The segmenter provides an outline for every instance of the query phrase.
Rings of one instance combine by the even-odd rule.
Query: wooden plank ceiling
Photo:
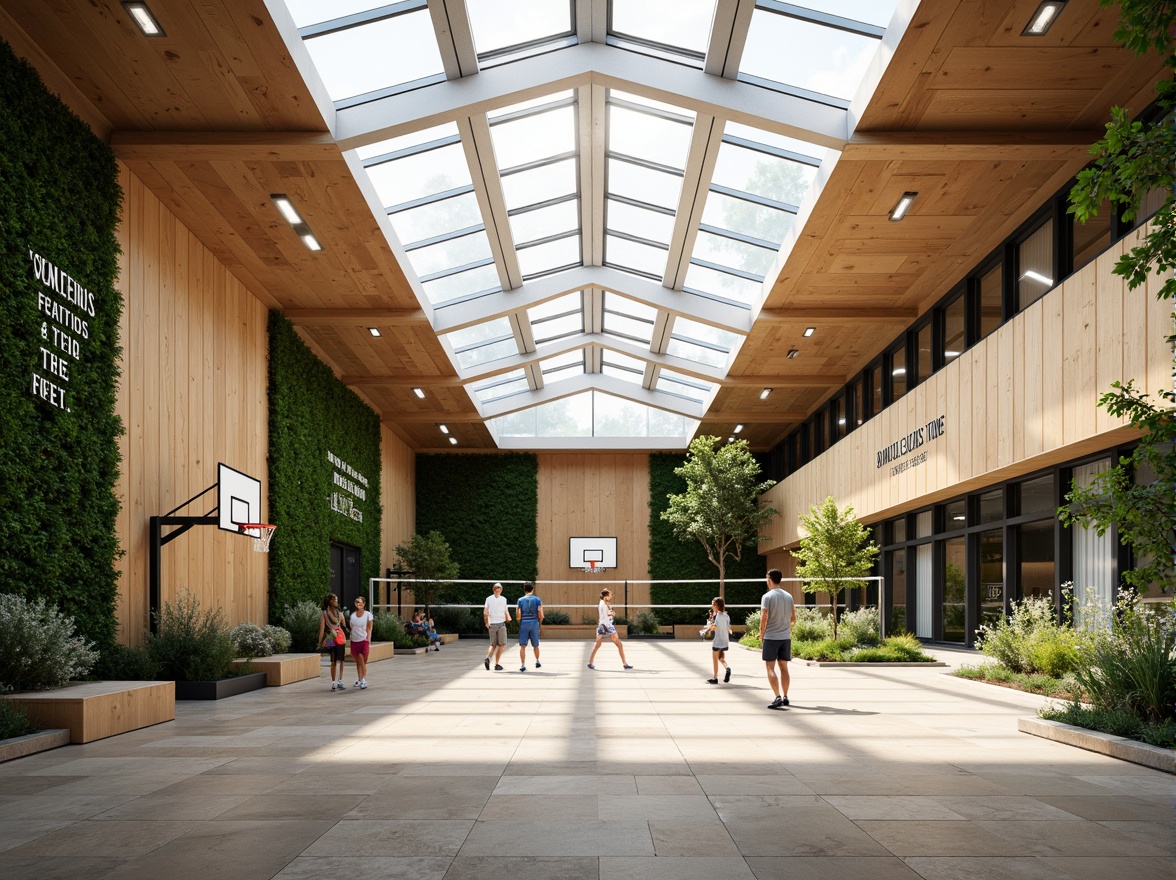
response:
[[[769,450],[1081,169],[1114,103],[1141,110],[1161,69],[1156,61],[1135,59],[1112,43],[1117,9],[1101,9],[1096,0],[1072,0],[1046,38],[1020,36],[1038,0],[924,0],[783,266],[757,321],[699,431],[728,436],[737,422],[754,449]],[[168,36],[150,41],[140,35],[116,0],[0,0],[0,34],[41,69],[47,80],[111,143],[120,159],[262,300],[293,318],[304,338],[412,449],[440,449],[439,422],[459,428],[462,450],[495,447],[450,365],[279,35],[263,0],[156,0],[151,5]],[[323,253],[308,252],[272,207],[270,193],[289,193],[323,246]],[[890,223],[886,215],[904,191],[919,191],[918,205],[902,223]],[[371,309],[380,309],[381,339],[367,333]],[[800,337],[806,323],[819,328],[813,338]],[[766,401],[758,398],[763,386],[776,389]]]

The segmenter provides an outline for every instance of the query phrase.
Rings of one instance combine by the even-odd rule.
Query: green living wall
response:
[[[120,505],[114,493],[118,472],[121,423],[115,412],[121,297],[116,288],[119,248],[115,234],[122,198],[114,154],[44,86],[35,70],[0,41],[0,592],[43,598],[74,618],[80,633],[104,646],[116,638],[117,556],[116,516]]]
[[[335,377],[298,336],[291,322],[274,310],[269,315],[269,516],[276,527],[269,558],[270,618],[279,618],[285,605],[306,599],[320,602],[330,585],[330,545],[332,541],[359,547],[362,584],[381,573],[381,441],[379,416]]]
[[[536,579],[537,573],[538,460],[533,454],[509,453],[500,455],[423,454],[416,457],[416,533],[423,534],[436,530],[446,538],[462,579],[513,580]],[[485,585],[452,587],[446,598],[454,602],[482,602],[487,593]],[[509,588],[503,592],[513,601],[522,590]]]
[[[717,583],[703,584],[688,581],[717,581],[718,569],[707,557],[705,550],[698,541],[683,542],[674,536],[671,524],[661,518],[661,513],[668,508],[668,495],[686,492],[686,481],[673,472],[686,462],[686,454],[652,453],[649,459],[650,556],[649,573],[650,580],[681,580],[681,583],[651,584],[651,603],[656,604],[676,604],[707,605],[718,592]],[[739,605],[752,604],[757,606],[765,590],[763,580],[767,570],[766,560],[754,546],[744,546],[740,561],[728,559],[726,566],[726,603]],[[681,611],[661,610],[656,613],[663,624],[704,622],[706,612],[701,609],[685,609]],[[751,609],[732,610],[732,623],[741,624]],[[756,578],[755,583],[741,584],[729,582],[741,578]]]

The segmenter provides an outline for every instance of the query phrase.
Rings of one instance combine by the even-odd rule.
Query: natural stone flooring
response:
[[[483,670],[483,643],[465,640],[433,653],[372,664],[367,691],[329,692],[328,677],[209,703],[179,703],[176,721],[86,745],[70,746],[0,765],[0,877],[258,880],[262,878],[465,880],[518,876],[530,880],[857,880],[1023,878],[1169,880],[1176,876],[1176,777],[1018,733],[1014,722],[1042,704],[1039,698],[947,677],[940,668],[819,669],[792,663],[791,709],[767,711],[770,695],[758,654],[734,647],[732,683],[709,687],[710,647],[699,642],[630,640],[626,645],[633,671],[623,672],[614,648],[602,646],[595,672],[584,668],[591,643],[553,641],[543,648],[544,668],[520,674],[514,645],[504,654],[505,673]],[[945,660],[975,659],[946,651]]]

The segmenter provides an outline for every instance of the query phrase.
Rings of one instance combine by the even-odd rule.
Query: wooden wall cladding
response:
[[[569,584],[540,584],[538,591],[547,607],[570,605],[596,605],[603,580],[648,579],[649,545],[649,474],[647,453],[538,453],[538,577],[540,581],[573,581]],[[569,538],[575,536],[617,536],[617,568],[595,576],[568,567]],[[648,583],[629,587],[629,600],[635,603],[649,603]],[[575,623],[585,614],[596,618],[594,609],[568,609]],[[617,605],[623,601],[623,586],[611,585]]]
[[[1112,418],[1096,402],[1115,380],[1135,379],[1136,386],[1151,393],[1171,386],[1172,351],[1164,339],[1172,332],[1172,303],[1155,298],[1162,280],[1154,275],[1148,285],[1132,291],[1111,271],[1120,253],[1143,237],[1138,231],[1118,248],[1111,249],[812,462],[778,484],[764,496],[783,514],[765,534],[772,536],[760,549],[769,555],[798,541],[798,515],[831,494],[840,505],[851,504],[859,518],[870,522],[1107,448],[1137,435],[1124,420]],[[945,418],[944,434],[894,462],[877,468],[877,452],[941,415]],[[925,452],[926,461],[895,474],[892,467]]]
[[[381,489],[383,510],[382,529],[382,560],[381,569],[393,566],[396,558],[395,549],[397,545],[406,543],[410,540],[415,529],[415,453],[386,426],[381,425],[382,447],[382,485]]]
[[[122,368],[117,409],[127,431],[121,440],[119,540],[126,554],[120,562],[119,639],[127,644],[140,643],[148,622],[149,516],[164,514],[216,482],[219,461],[262,480],[263,509],[267,509],[267,310],[124,165],[120,163],[124,203],[119,235],[122,252],[119,287],[126,302],[121,326]],[[195,527],[162,549],[162,593],[165,603],[187,588],[206,606],[223,608],[229,624],[268,622],[267,556],[253,552],[251,541],[208,526]],[[215,493],[208,493],[181,514],[202,516],[216,505]]]

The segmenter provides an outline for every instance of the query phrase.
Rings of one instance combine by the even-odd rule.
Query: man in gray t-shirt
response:
[[[789,705],[788,692],[790,681],[788,668],[791,652],[791,625],[796,621],[794,598],[781,587],[782,575],[778,569],[771,569],[766,579],[769,590],[761,599],[760,639],[762,646],[762,658],[765,662],[768,681],[776,697],[768,708],[778,709]]]

